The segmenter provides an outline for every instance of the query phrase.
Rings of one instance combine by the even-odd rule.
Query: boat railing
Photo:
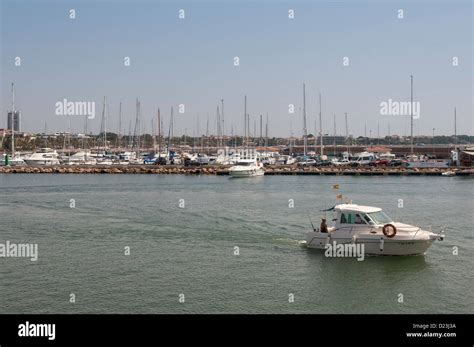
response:
[[[421,227],[418,227],[418,229],[412,238],[413,240],[415,238],[417,234],[421,229]]]

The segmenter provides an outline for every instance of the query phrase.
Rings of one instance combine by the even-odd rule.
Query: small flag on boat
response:
[[[337,196],[336,194],[336,199],[342,200],[343,199],[343,195],[342,194],[338,194]]]
[[[333,187],[333,189],[339,189],[339,184],[334,184]]]

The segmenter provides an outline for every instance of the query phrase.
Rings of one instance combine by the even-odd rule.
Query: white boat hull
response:
[[[326,249],[327,244],[364,244],[364,254],[369,255],[396,255],[400,256],[419,255],[424,255],[433,242],[439,238],[437,235],[431,233],[432,236],[413,239],[387,238],[386,236],[378,235],[362,235],[358,237],[351,238],[334,236],[329,233],[312,232],[307,234],[306,243],[306,247],[317,249]]]
[[[57,160],[32,160],[24,159],[24,160],[27,165],[36,166],[42,166],[60,165],[60,161],[56,159]]]
[[[23,159],[27,165],[34,165],[32,166],[39,165],[43,166],[46,165],[60,165],[60,163],[58,155],[56,152],[46,148],[47,149],[43,149],[39,152],[34,153],[28,157]]]
[[[437,234],[413,225],[396,222],[386,215],[380,208],[369,206],[356,205],[357,204],[339,204],[325,211],[333,211],[334,226],[328,227],[326,223],[326,218],[322,218],[320,227],[306,234],[305,244],[308,248],[323,249],[327,251],[324,255],[331,256],[349,257],[353,248],[357,249],[357,253],[365,255],[396,255],[400,256],[417,255],[424,255],[435,240],[444,240],[444,234]],[[336,249],[336,253],[330,252]]]
[[[252,177],[263,176],[265,172],[263,171],[265,170],[260,169],[256,168],[258,169],[244,170],[246,171],[240,170],[233,170],[229,171],[229,175],[232,177],[237,178]]]

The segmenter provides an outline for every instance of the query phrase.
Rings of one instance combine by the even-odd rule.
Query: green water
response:
[[[25,258],[0,258],[0,313],[474,313],[473,179],[457,177],[374,177],[274,176],[246,179],[210,176],[110,175],[5,175],[0,175],[0,242],[38,243],[39,257],[35,263]],[[367,257],[361,263],[352,258],[325,258],[323,252],[303,248],[298,243],[310,229],[308,215],[317,223],[321,214],[318,210],[335,205],[335,194],[343,194],[357,203],[381,207],[396,220],[440,230],[446,227],[446,240],[433,245],[425,256],[409,257]],[[69,302],[71,292],[75,294],[76,303]],[[124,248],[128,246],[132,254],[124,255]],[[337,192],[331,186],[337,183],[341,186]],[[453,247],[458,247],[459,255],[453,255]],[[289,208],[289,199],[294,200],[294,208]],[[179,294],[184,294],[184,303],[179,302]],[[75,200],[75,208],[70,208],[71,199]],[[398,207],[399,199],[403,199],[403,208]],[[294,294],[294,302],[289,302],[290,294]]]

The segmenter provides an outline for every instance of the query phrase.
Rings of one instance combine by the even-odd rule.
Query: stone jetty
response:
[[[200,167],[170,166],[140,165],[121,165],[99,166],[74,166],[63,165],[59,166],[6,166],[0,167],[0,173],[9,174],[21,173],[26,174],[170,174],[193,175],[227,175],[229,166],[204,166]],[[468,168],[461,169],[439,168],[426,168],[410,169],[399,167],[308,167],[302,168],[294,166],[273,166],[265,168],[265,175],[341,175],[364,176],[402,175],[411,176],[440,176],[443,172],[452,170],[456,172],[456,176],[474,176],[474,169]]]

